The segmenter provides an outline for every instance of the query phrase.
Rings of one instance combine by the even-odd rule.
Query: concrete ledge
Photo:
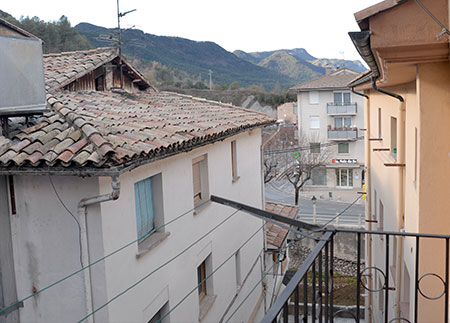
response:
[[[205,295],[203,299],[200,302],[199,307],[199,321],[201,322],[205,317],[209,311],[212,307],[215,301],[217,296],[215,295]]]
[[[170,232],[155,232],[148,237],[138,243],[138,253],[136,254],[136,258],[138,259],[150,251],[155,248],[170,235]]]

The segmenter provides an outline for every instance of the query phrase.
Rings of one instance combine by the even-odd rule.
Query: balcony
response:
[[[315,247],[286,285],[285,289],[281,292],[262,320],[263,323],[282,322],[333,322],[336,318],[347,317],[353,322],[359,322],[364,319],[364,297],[372,313],[377,313],[376,322],[424,322],[423,317],[432,316],[442,318],[442,322],[449,322],[449,291],[446,287],[449,281],[449,246],[450,236],[444,235],[397,232],[323,228],[319,236]],[[334,251],[339,247],[336,242],[336,236],[342,234],[355,238],[356,246],[355,251],[356,269],[354,289],[355,301],[354,306],[347,306],[343,309],[335,303],[335,293],[340,284],[338,280],[339,276],[335,272],[335,262]],[[413,294],[407,296],[408,300],[400,301],[400,314],[391,305],[396,302],[399,285],[395,281],[395,266],[390,263],[395,252],[396,243],[400,239],[411,246],[411,254],[405,251],[411,258],[411,281],[407,282],[415,287]],[[424,272],[421,258],[429,251],[422,251],[429,243],[438,246],[435,250],[436,264],[426,267],[434,272]],[[364,246],[366,242],[377,245],[380,258],[369,266],[364,266]]]
[[[353,128],[354,129],[328,129],[328,140],[344,141],[348,141],[357,140],[358,133],[357,129]]]
[[[355,103],[340,104],[332,103],[327,103],[327,111],[328,115],[332,116],[341,115],[356,115],[357,113],[357,104]]]

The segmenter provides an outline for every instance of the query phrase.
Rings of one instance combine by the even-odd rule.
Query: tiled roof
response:
[[[269,222],[266,225],[266,239],[268,243],[278,248],[282,247],[282,245],[286,238],[288,233],[288,230]],[[273,202],[266,202],[265,207],[266,211],[274,213],[282,216],[287,217],[294,219],[298,211],[298,206],[282,204]]]
[[[83,51],[66,52],[54,54],[48,54],[44,55],[44,70],[46,82],[46,90],[52,90],[61,88],[101,66],[109,62],[118,57],[118,51],[116,48],[106,47]],[[133,72],[137,78],[141,79],[146,85],[151,86],[140,73],[124,60],[123,61],[125,67]]]
[[[116,166],[126,167],[139,160],[153,160],[191,149],[223,138],[249,128],[273,123],[275,119],[265,114],[225,104],[165,92],[155,93],[131,94],[127,92],[115,92],[85,91],[81,92],[57,91],[52,95],[48,94],[47,101],[52,106],[52,111],[36,119],[33,125],[27,127],[19,121],[11,122],[10,139],[0,136],[0,167],[28,166],[45,168],[56,166],[66,167],[71,166],[85,166],[109,168]]]
[[[315,90],[347,88],[347,84],[354,79],[359,73],[349,69],[341,69],[327,75],[325,75],[319,78],[302,83],[291,88],[290,90],[299,91],[304,91]]]

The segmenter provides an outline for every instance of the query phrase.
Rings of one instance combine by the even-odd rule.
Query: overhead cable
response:
[[[50,284],[45,287],[38,290],[32,294],[0,310],[0,314],[1,314],[19,305],[23,302],[51,288],[59,284],[81,272],[119,252],[136,243],[144,239],[155,232],[176,221],[190,213],[196,209],[201,207],[211,200],[208,199],[185,212],[173,219],[153,229],[147,233],[130,242],[106,255],[68,275]]]
[[[98,307],[94,310],[78,321],[78,323],[82,322],[88,318],[120,297],[141,283],[156,272],[170,263],[179,257],[203,239],[222,225],[237,213],[241,210],[239,208],[226,218],[203,235],[184,249],[179,253],[168,260],[146,275],[121,292],[116,295],[102,305]]]

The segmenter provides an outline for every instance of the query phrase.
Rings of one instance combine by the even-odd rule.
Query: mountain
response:
[[[298,58],[286,51],[279,51],[274,53],[260,61],[257,65],[263,67],[279,72],[288,76],[294,79],[298,82],[304,82],[319,77],[325,73],[325,69],[322,67],[314,65],[302,59]]]
[[[330,67],[335,70],[343,66],[343,61],[339,59],[331,59],[325,58],[319,59],[311,55],[304,48],[297,48],[293,49],[285,49],[272,51],[254,52],[248,53],[241,50],[237,50],[232,53],[242,59],[246,60],[251,63],[277,71],[297,80],[297,82],[302,82],[324,75],[326,67]],[[361,72],[365,71],[366,69],[360,61],[356,60],[355,61],[345,60],[345,67]]]
[[[262,85],[267,89],[272,89],[277,83],[283,88],[287,88],[297,83],[295,79],[276,71],[259,66],[238,57],[213,42],[199,42],[177,37],[156,36],[133,28],[123,33],[121,38],[124,40],[123,53],[147,61],[156,61],[168,66],[184,71],[192,75],[202,74],[205,79],[208,74],[208,70],[212,70],[212,76],[215,83],[228,85],[236,80],[241,86]],[[113,35],[117,29],[109,29],[86,23],[80,23],[75,27],[81,35],[85,36],[94,47],[110,46],[113,44],[104,42],[105,35]]]

